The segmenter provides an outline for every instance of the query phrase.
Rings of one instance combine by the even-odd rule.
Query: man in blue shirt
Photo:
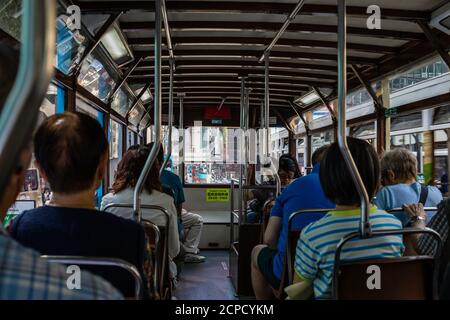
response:
[[[257,299],[267,300],[273,298],[273,289],[278,289],[280,285],[287,242],[289,217],[292,213],[301,209],[326,208],[333,208],[336,206],[328,200],[325,196],[320,183],[319,174],[319,164],[327,148],[325,146],[316,150],[312,156],[313,170],[309,175],[299,178],[294,181],[279,195],[273,208],[271,214],[264,236],[264,244],[256,246],[253,250],[252,255],[252,285]],[[293,229],[301,229],[324,216],[326,212],[321,213],[304,213],[297,217],[293,222]]]
[[[205,257],[198,254],[199,252],[198,246],[200,242],[203,223],[202,216],[187,211],[182,208],[182,204],[185,202],[185,198],[183,186],[180,177],[174,173],[166,169],[161,172],[160,178],[162,186],[171,190],[173,194],[175,205],[177,209],[178,215],[181,219],[181,224],[180,228],[184,229],[184,236],[180,235],[180,239],[185,239],[181,243],[185,253],[184,258],[184,263],[199,263],[205,261]],[[164,151],[162,146],[159,147],[158,160],[161,165],[164,161]],[[152,143],[148,145],[150,148],[154,145]]]

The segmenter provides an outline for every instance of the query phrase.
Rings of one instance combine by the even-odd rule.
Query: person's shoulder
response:
[[[70,290],[67,286],[68,276],[64,267],[58,264],[50,263],[40,257],[39,253],[23,246],[10,237],[0,234],[0,244],[3,249],[8,251],[3,253],[3,259],[1,264],[0,277],[7,275],[13,277],[16,281],[5,286],[4,291],[0,290],[0,297],[7,299],[36,299],[67,300],[72,299],[76,300],[85,299],[123,299],[122,295],[111,285],[102,279],[87,272],[82,272],[81,276],[82,290]],[[33,275],[34,281],[27,281]]]
[[[402,222],[394,215],[390,213],[389,213],[382,209],[376,208],[375,212],[372,214],[370,215],[376,218],[381,219],[386,223],[392,223],[396,225],[398,226],[396,227],[402,228]]]

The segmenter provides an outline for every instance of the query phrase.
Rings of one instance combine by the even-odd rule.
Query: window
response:
[[[421,128],[422,126],[422,112],[416,112],[414,113],[402,116],[392,118],[391,123],[391,131],[397,131],[416,128]]]
[[[86,48],[87,39],[81,34],[79,30],[71,31],[68,26],[71,19],[64,15],[57,18],[56,26],[57,30],[56,37],[57,37],[56,56],[55,64],[58,69],[65,74],[69,74],[78,66]]]
[[[42,206],[50,199],[51,193],[50,187],[45,182],[38,172],[34,155],[33,156],[30,166],[27,171],[24,184],[18,198],[20,200],[34,200],[37,206]],[[62,103],[58,98],[58,94],[64,94],[64,91],[58,91],[59,87],[54,84],[50,84],[46,95],[40,109],[38,125],[48,117],[55,114],[57,109],[58,103]]]
[[[237,136],[239,133],[236,128],[212,127],[191,127],[185,131],[185,171],[184,182],[190,184],[229,184],[231,178],[237,178],[239,175],[240,166],[237,161],[238,157],[239,144]]]
[[[112,109],[121,115],[121,116],[126,117],[129,109],[131,106],[133,102],[132,98],[128,95],[126,91],[122,89],[120,89],[114,96],[112,100],[111,107]]]
[[[1,29],[10,35],[19,40],[21,37],[21,10],[22,12],[21,6],[22,0],[4,0],[0,2],[0,29]]]
[[[122,158],[122,146],[123,136],[122,125],[117,122],[113,120],[110,120],[110,139],[109,144],[110,142],[109,159],[110,163],[109,168],[110,172],[109,173],[110,179],[109,187],[112,187],[114,180],[116,170],[118,164]]]
[[[85,88],[91,93],[98,98],[104,102],[107,102],[116,84],[116,81],[112,77],[105,67],[102,62],[97,59],[91,53],[84,61],[81,68],[80,74],[78,78],[78,83]]]
[[[76,111],[79,112],[86,114],[93,118],[97,120],[99,120],[99,111],[98,111],[94,108],[88,104],[81,98],[77,97],[76,106]]]
[[[450,123],[450,105],[448,105],[446,106],[440,107],[436,109],[435,110],[433,122],[434,125],[449,123]]]
[[[395,78],[390,81],[390,86],[391,92],[394,92],[409,86],[416,84],[425,80],[433,78],[441,75],[448,72],[449,70],[446,64],[440,59],[417,69],[412,70],[399,76]]]
[[[130,112],[128,118],[129,123],[130,123],[136,127],[139,125],[144,115],[145,111],[145,109],[139,104],[137,104]]]
[[[322,146],[331,144],[334,140],[333,135],[333,131],[328,131],[324,132],[312,135],[312,152],[313,152]]]

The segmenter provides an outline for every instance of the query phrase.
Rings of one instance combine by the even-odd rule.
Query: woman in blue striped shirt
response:
[[[327,198],[337,205],[336,210],[328,213],[321,219],[309,225],[304,229],[298,242],[296,254],[294,282],[305,282],[313,288],[315,299],[325,299],[330,298],[334,259],[337,244],[346,234],[359,231],[360,221],[360,199],[348,169],[337,144],[333,143],[328,149],[321,164],[320,171],[320,180]],[[362,240],[351,241],[346,244],[342,252],[341,259],[347,261],[402,256],[404,249],[402,237],[398,235],[393,236],[375,237]],[[347,140],[350,151],[357,167],[370,199],[375,195],[379,187],[380,171],[378,157],[372,146],[363,140],[348,137]],[[375,206],[371,206],[369,218],[372,230],[395,229],[402,229],[402,223],[392,215],[380,210]]]

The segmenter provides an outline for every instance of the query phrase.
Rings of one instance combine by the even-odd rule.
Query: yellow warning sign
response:
[[[226,189],[212,188],[210,189],[206,189],[206,202],[229,202],[229,189]]]

